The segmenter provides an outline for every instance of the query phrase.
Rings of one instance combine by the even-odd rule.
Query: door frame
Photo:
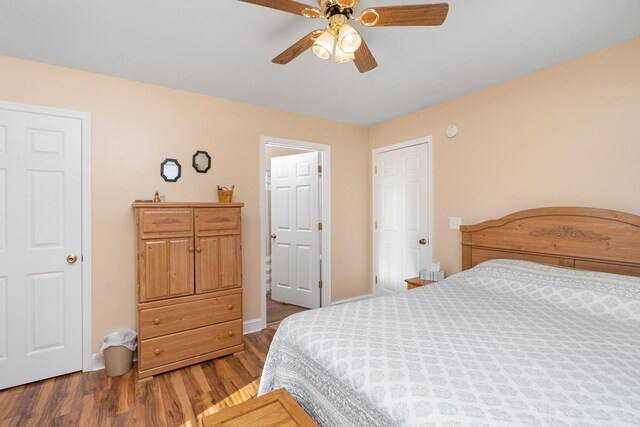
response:
[[[267,221],[266,186],[266,146],[300,149],[310,151],[316,151],[322,153],[321,196],[321,221],[323,225],[320,236],[320,242],[322,250],[321,255],[322,262],[321,267],[321,274],[323,285],[321,292],[321,307],[331,306],[331,169],[331,145],[267,136],[260,136],[260,224],[261,282],[261,316],[258,331],[267,327],[266,294],[267,290],[266,265],[266,232],[269,226]]]
[[[376,160],[376,156],[386,152],[393,151],[418,145],[426,144],[428,153],[428,165],[429,195],[429,218],[428,231],[430,248],[429,257],[429,262],[433,262],[433,251],[435,240],[433,234],[434,215],[433,190],[433,163],[432,136],[426,136],[415,139],[395,144],[385,146],[372,150],[372,164],[371,173],[372,179],[371,184],[371,193],[372,213],[371,222],[372,244],[371,264],[372,266],[371,276],[372,282],[372,294],[376,296],[380,295],[375,279],[378,274],[377,256],[378,252],[378,236],[375,227],[375,222],[378,215],[376,207],[376,185],[377,175],[375,174]]]
[[[92,117],[90,113],[29,104],[18,103],[0,100],[0,109],[5,110],[54,116],[80,120],[81,126],[81,178],[82,182],[81,197],[82,210],[81,215],[81,256],[82,322],[82,371],[87,372],[93,371],[92,358],[92,252],[91,217],[91,125]]]

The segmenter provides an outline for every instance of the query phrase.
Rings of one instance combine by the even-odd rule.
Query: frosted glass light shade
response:
[[[313,53],[318,57],[325,60],[330,58],[333,51],[335,42],[335,37],[328,29],[320,35],[313,45],[312,48]]]
[[[335,62],[337,63],[341,63],[351,61],[355,59],[355,54],[353,53],[349,53],[345,52],[341,49],[339,45],[336,45],[335,56]]]
[[[352,27],[348,24],[344,24],[339,28],[338,41],[338,45],[343,52],[348,53],[354,53],[360,46],[362,42],[362,38],[360,34]]]

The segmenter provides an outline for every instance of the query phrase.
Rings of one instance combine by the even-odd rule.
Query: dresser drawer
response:
[[[141,238],[155,237],[163,235],[191,234],[193,230],[193,213],[192,209],[180,209],[159,208],[155,209],[142,209],[139,217]]]
[[[242,344],[242,320],[233,321],[204,327],[146,340],[141,340],[139,364],[142,371],[212,352],[237,345]]]
[[[139,310],[139,335],[141,340],[215,324],[241,318],[242,313],[241,308],[242,294],[224,296],[205,299],[156,308]]]
[[[229,235],[229,232],[235,233],[240,233],[240,209],[236,208],[217,208],[215,209],[197,209],[195,213],[196,221],[196,233],[200,235],[209,233],[218,234],[222,232]]]

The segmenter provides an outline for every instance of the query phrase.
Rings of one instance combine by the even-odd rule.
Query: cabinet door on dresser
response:
[[[142,240],[140,244],[140,281],[139,298],[141,302],[154,300],[177,296],[194,294],[194,250],[192,238],[171,238],[165,239]]]
[[[240,235],[222,235],[224,236],[198,237],[198,252],[196,260],[196,269],[197,275],[196,280],[198,292],[209,292],[219,290],[239,287],[242,285],[241,278],[241,266]]]
[[[241,263],[241,239],[240,235],[220,236],[220,263],[221,267],[220,282],[222,288],[230,288],[242,286],[242,278],[241,274],[242,270]]]

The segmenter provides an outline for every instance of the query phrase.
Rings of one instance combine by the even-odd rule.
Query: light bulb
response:
[[[339,27],[338,41],[338,45],[343,52],[348,53],[354,53],[360,46],[362,42],[362,38],[360,34],[352,27],[348,24],[344,24]]]
[[[335,36],[329,30],[325,30],[316,40],[313,45],[312,48],[313,53],[318,57],[325,60],[330,58],[334,48],[335,40]]]
[[[341,49],[339,43],[337,46],[336,44],[335,55],[335,62],[337,63],[341,63],[351,61],[355,59],[355,54],[353,53],[349,53],[345,52]]]

